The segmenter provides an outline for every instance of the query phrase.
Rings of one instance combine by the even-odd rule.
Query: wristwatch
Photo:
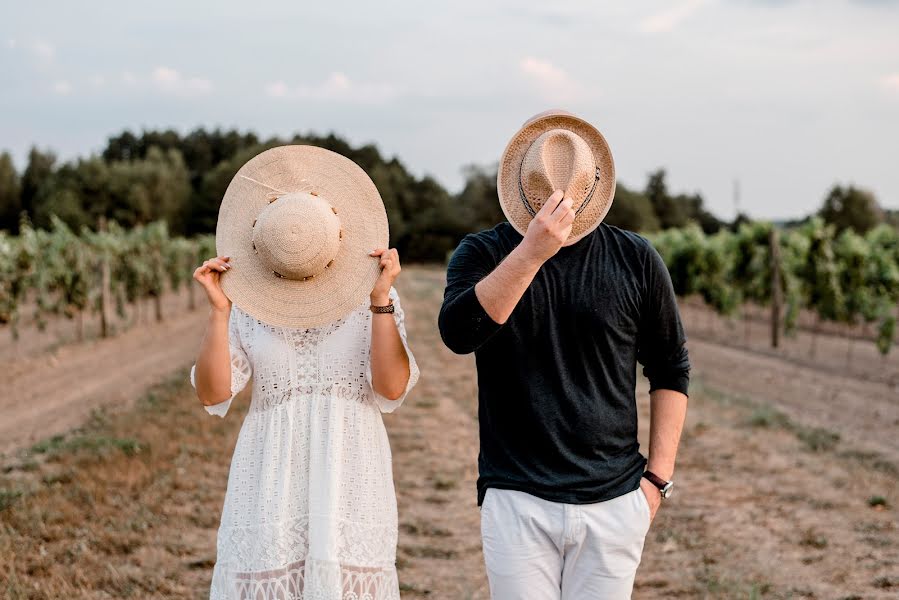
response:
[[[674,483],[673,481],[667,481],[648,470],[643,472],[643,478],[645,478],[652,484],[660,490],[661,496],[664,500],[671,496]]]
[[[372,313],[379,314],[386,314],[395,312],[395,308],[391,299],[388,305],[384,306],[380,306],[370,305],[370,309]]]

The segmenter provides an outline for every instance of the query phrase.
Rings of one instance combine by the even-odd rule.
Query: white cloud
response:
[[[11,39],[7,39],[6,43],[7,47],[11,49],[15,49],[17,46],[17,40],[13,38],[9,38]]]
[[[267,85],[265,89],[267,94],[272,97],[279,98],[284,97],[288,95],[290,90],[286,83],[282,81],[278,81]]]
[[[683,21],[694,13],[705,4],[709,1],[707,0],[683,0],[663,10],[648,16],[641,21],[639,25],[639,30],[644,33],[663,33],[672,31]]]
[[[546,60],[533,57],[525,57],[519,63],[519,70],[530,82],[536,86],[538,91],[543,98],[549,101],[560,102],[571,101],[581,94],[580,86],[565,71]]]
[[[207,79],[199,77],[185,77],[178,71],[172,68],[161,66],[157,66],[151,74],[150,80],[154,87],[162,92],[188,96],[209,93],[212,89],[212,82]]]
[[[122,73],[121,79],[123,83],[129,86],[137,85],[138,81],[137,76],[130,71],[126,71]]]
[[[105,77],[102,75],[96,74],[89,77],[89,83],[95,87],[102,87],[105,85],[106,81]]]
[[[882,76],[879,81],[880,85],[891,92],[899,94],[899,72],[893,73]]]
[[[342,72],[333,72],[322,82],[315,85],[299,85],[292,87],[282,81],[278,81],[268,84],[265,88],[266,94],[274,98],[293,98],[328,101],[335,101],[359,104],[373,104],[387,101],[397,96],[399,92],[395,87],[388,83],[368,82],[356,82],[351,80]]]
[[[72,86],[69,82],[64,80],[61,80],[54,83],[51,88],[54,94],[65,96],[70,94],[73,90]]]
[[[53,60],[55,56],[55,47],[44,40],[36,40],[31,46],[31,51],[40,59],[46,62],[49,62]]]

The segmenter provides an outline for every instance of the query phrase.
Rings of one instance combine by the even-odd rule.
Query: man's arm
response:
[[[461,354],[473,352],[505,323],[544,262],[557,253],[569,236],[574,218],[571,199],[563,199],[563,192],[558,190],[553,193],[530,223],[523,240],[493,271],[485,275],[470,256],[470,250],[461,246],[449,264],[446,291],[438,322],[441,335],[448,348]]]
[[[650,430],[649,453],[647,469],[667,481],[672,479],[674,471],[676,456],[688,405],[688,396],[678,391],[663,389],[657,389],[650,394]]]
[[[677,451],[687,410],[690,366],[685,337],[670,276],[664,263],[656,251],[650,247],[644,266],[644,284],[645,296],[638,339],[638,359],[644,367],[644,375],[650,380],[650,437],[647,469],[665,480],[672,480]],[[656,487],[644,479],[641,486],[650,503],[651,513],[654,517],[661,501],[661,495]]]

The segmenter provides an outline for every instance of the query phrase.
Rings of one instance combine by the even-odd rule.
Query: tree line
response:
[[[464,169],[465,182],[461,191],[452,195],[431,176],[415,177],[397,157],[387,158],[372,144],[355,147],[336,135],[297,134],[290,138],[262,139],[252,132],[199,128],[185,135],[173,130],[125,131],[109,138],[101,153],[61,163],[52,152],[31,148],[24,170],[18,174],[9,153],[0,153],[0,228],[16,234],[23,218],[37,228],[49,229],[54,215],[75,231],[87,227],[95,230],[101,218],[128,228],[163,220],[173,235],[188,236],[213,232],[221,199],[233,175],[248,159],[269,147],[286,144],[311,144],[335,151],[357,162],[372,178],[384,199],[390,222],[392,242],[409,261],[443,261],[466,233],[487,228],[504,220],[496,195],[496,166],[470,166]],[[605,221],[623,228],[648,233],[695,223],[708,235],[725,228],[735,230],[750,219],[741,214],[734,222],[723,222],[706,209],[699,193],[671,193],[664,169],[649,174],[643,190],[630,189],[619,182],[614,203]],[[826,222],[864,232],[889,218],[870,193],[857,188],[834,186],[818,213]]]

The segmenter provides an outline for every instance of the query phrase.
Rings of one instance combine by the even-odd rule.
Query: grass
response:
[[[133,438],[119,438],[97,435],[85,434],[67,438],[63,436],[56,436],[47,441],[41,442],[32,447],[32,452],[39,454],[47,454],[55,458],[64,453],[82,453],[102,455],[117,451],[127,456],[134,456],[147,449],[146,445]]]
[[[799,541],[800,545],[817,549],[822,549],[827,547],[828,543],[827,538],[817,532],[813,529],[809,528],[804,531]]]
[[[779,429],[792,432],[807,449],[813,452],[826,452],[835,450],[841,438],[839,433],[820,427],[810,427],[797,423],[784,413],[768,404],[760,403],[749,398],[729,394],[706,386],[700,382],[695,385],[706,395],[724,406],[737,406],[751,412],[745,422],[747,426],[754,428]],[[882,468],[887,470],[893,465],[883,460]]]
[[[794,430],[799,440],[803,442],[808,449],[814,452],[832,451],[840,440],[840,434],[823,428],[815,427],[811,428],[798,426]]]
[[[0,512],[4,511],[10,508],[22,497],[23,493],[21,490],[9,489],[0,489]]]
[[[240,408],[234,419],[212,419],[203,413],[186,380],[186,373],[180,371],[174,378],[154,388],[132,408],[112,413],[95,412],[84,426],[64,436],[55,436],[37,443],[18,457],[17,464],[0,477],[0,575],[7,587],[0,586],[0,598],[187,598],[208,595],[208,579],[214,556],[214,536],[227,475],[228,455],[241,421]]]
[[[869,497],[867,501],[868,505],[872,507],[881,507],[886,508],[888,505],[886,498],[882,496],[878,495],[874,495]]]
[[[749,424],[753,427],[776,428],[789,428],[792,424],[789,418],[783,413],[769,406],[766,405],[755,408],[749,418]]]

